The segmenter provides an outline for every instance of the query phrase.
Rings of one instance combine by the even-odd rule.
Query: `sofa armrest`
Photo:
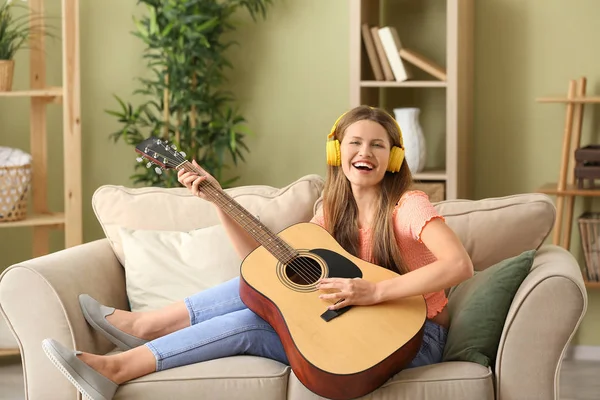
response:
[[[110,342],[93,332],[86,322],[80,309],[78,295],[86,292],[105,304],[128,310],[126,295],[124,271],[106,238],[33,259],[11,266],[0,275],[0,311],[4,316],[19,345],[22,357],[27,398],[31,400],[52,398],[69,399],[77,399],[77,393],[73,385],[68,382],[46,357],[42,349],[41,343],[44,338],[53,338],[67,346],[88,352],[104,354],[115,347]]]
[[[582,320],[587,308],[587,293],[579,266],[572,254],[560,247],[553,245],[544,245],[537,251],[532,269],[518,290],[509,311],[500,341],[495,367],[497,400],[530,399],[559,399],[558,377],[563,355]]]

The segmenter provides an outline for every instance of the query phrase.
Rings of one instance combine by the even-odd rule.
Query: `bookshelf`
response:
[[[60,36],[62,53],[62,83],[61,87],[47,86],[46,81],[46,55],[44,35],[32,35],[29,40],[29,88],[13,87],[12,91],[0,92],[0,105],[5,108],[9,108],[12,101],[25,98],[30,101],[30,146],[29,151],[32,157],[31,206],[24,220],[0,223],[0,229],[32,229],[32,257],[38,257],[49,253],[49,235],[51,229],[59,229],[64,231],[65,247],[71,247],[82,243],[81,147],[80,88],[79,30],[79,0],[61,0]],[[47,123],[47,107],[50,105],[62,106],[62,126],[64,190],[64,211],[50,211],[48,204],[48,185],[47,169],[49,158],[47,151],[48,140],[61,140],[48,134]],[[29,11],[37,15],[44,15],[44,0],[28,0]],[[18,354],[18,349],[0,349],[0,356]],[[44,20],[37,19],[36,24],[40,25]]]
[[[426,139],[427,163],[424,171],[412,175],[417,182],[443,184],[445,199],[470,198],[472,194],[469,172],[471,168],[469,158],[473,125],[472,101],[473,95],[473,48],[474,0],[421,0],[417,1],[401,0],[350,0],[350,108],[363,104],[385,108],[392,115],[395,107],[416,107],[421,109],[421,122]],[[403,81],[376,80],[363,39],[362,24],[372,27],[394,26],[397,30],[403,47],[424,53],[445,69],[446,79],[440,80],[421,71],[415,66],[405,62],[414,73],[413,78]],[[438,32],[434,38],[429,31]],[[431,24],[438,27],[430,30]]]
[[[549,96],[537,98],[536,103],[557,103],[565,105],[565,124],[563,130],[563,137],[559,175],[556,182],[547,183],[537,188],[537,192],[555,196],[557,212],[556,221],[553,231],[552,243],[569,251],[571,250],[571,242],[574,207],[576,197],[600,197],[600,188],[579,188],[576,182],[575,171],[575,150],[581,147],[581,142],[584,108],[585,104],[600,104],[600,96],[590,96],[586,94],[587,88],[587,78],[583,76],[576,80],[570,79],[566,96]],[[600,289],[600,282],[588,280],[585,273],[583,275],[585,286],[590,289]]]
[[[82,243],[81,168],[81,144],[79,42],[78,0],[62,0],[61,23],[62,57],[62,87],[46,86],[46,62],[45,39],[43,35],[34,35],[30,36],[29,79],[29,88],[15,88],[11,91],[0,92],[0,101],[3,107],[10,107],[10,102],[16,98],[30,98],[30,152],[32,156],[32,169],[31,192],[32,212],[28,212],[26,220],[0,223],[0,228],[10,229],[20,227],[31,227],[33,231],[32,257],[37,257],[49,253],[49,229],[64,229],[65,246],[70,247]],[[63,163],[64,175],[64,210],[59,212],[50,211],[47,204],[48,182],[46,173],[48,164],[47,141],[57,139],[48,137],[46,122],[47,105],[62,104],[63,122],[62,136],[64,155]],[[27,3],[31,13],[44,16],[44,0],[29,0]]]

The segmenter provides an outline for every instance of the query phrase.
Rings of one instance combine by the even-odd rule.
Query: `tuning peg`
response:
[[[144,161],[145,160],[141,157],[137,157],[139,158],[136,158],[136,161],[140,163]]]
[[[186,153],[182,151],[183,152],[179,152],[180,155],[185,158],[186,157]]]
[[[155,170],[155,172],[159,175],[163,174],[162,173],[162,169],[160,167],[156,167]]]
[[[146,168],[150,168],[152,166],[152,162],[148,162],[146,165]]]
[[[173,150],[177,150],[177,147],[173,144],[170,145],[170,146]]]

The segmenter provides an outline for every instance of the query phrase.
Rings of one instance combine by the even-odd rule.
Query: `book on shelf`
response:
[[[395,79],[391,67],[384,49],[378,32],[380,28],[378,26],[374,26],[370,28],[370,29],[373,42],[375,46],[376,53],[383,71],[384,77],[386,81],[394,81]]]
[[[400,56],[400,50],[402,49],[402,45],[396,29],[390,26],[386,26],[378,29],[378,35],[381,41],[381,43],[396,81],[401,82],[411,79],[413,76],[412,72],[408,67]]]
[[[412,50],[404,48],[401,48],[399,52],[400,57],[416,67],[422,70],[438,79],[445,82],[447,77],[445,69],[435,63],[429,59],[418,53]]]
[[[370,27],[366,24],[363,24],[361,27],[363,41],[369,62],[374,75],[376,81],[384,81],[384,76],[382,67],[380,63]]]

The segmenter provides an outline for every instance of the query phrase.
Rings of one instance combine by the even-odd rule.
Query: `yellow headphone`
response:
[[[328,140],[326,144],[327,164],[333,166],[341,166],[340,142],[336,139],[332,140],[334,136],[337,125],[339,122],[347,112],[339,117],[334,124],[328,136]],[[401,129],[396,120],[390,116],[397,126],[399,133],[401,147],[393,146],[391,150],[388,166],[386,170],[393,173],[398,172],[401,168],[405,153]]]

